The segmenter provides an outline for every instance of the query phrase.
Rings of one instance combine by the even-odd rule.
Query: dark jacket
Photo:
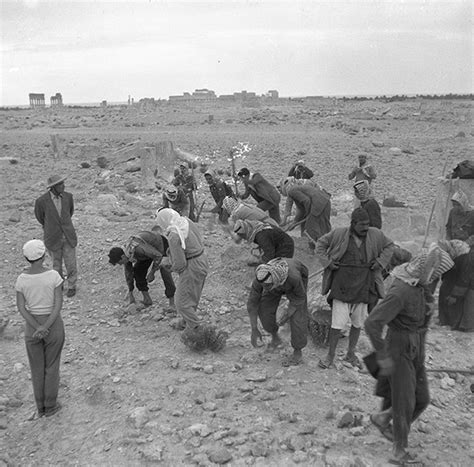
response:
[[[279,257],[285,257],[292,258],[294,254],[294,241],[292,237],[279,228],[275,227],[262,230],[255,235],[254,241],[262,251],[262,260],[265,264],[272,259]]]
[[[73,194],[67,192],[62,192],[62,205],[61,214],[60,216],[54,204],[49,191],[36,200],[34,210],[36,218],[43,227],[44,235],[44,242],[47,249],[54,250],[58,248],[63,235],[72,248],[76,247],[77,243],[77,236],[71,218],[74,212]]]
[[[223,199],[228,196],[230,197],[234,197],[233,189],[222,180],[214,180],[213,184],[209,185],[210,192],[213,198],[216,203],[216,207],[211,212],[221,212],[222,207]]]
[[[370,198],[365,201],[361,201],[361,207],[366,211],[369,216],[369,225],[376,228],[381,229],[382,227],[382,222],[381,209],[379,204],[374,198]]]
[[[303,165],[299,164],[295,164],[290,170],[288,174],[289,177],[293,177],[296,179],[311,179],[314,175],[313,171],[307,167]]]
[[[244,199],[248,198],[250,195],[259,203],[263,201],[267,201],[276,206],[279,206],[280,200],[280,195],[277,189],[260,174],[255,172],[249,181],[245,183],[246,187],[245,193],[240,197]]]

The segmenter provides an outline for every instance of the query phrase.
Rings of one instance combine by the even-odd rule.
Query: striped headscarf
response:
[[[283,285],[288,277],[288,271],[289,267],[287,261],[282,258],[276,258],[269,261],[268,263],[260,265],[256,269],[256,280],[269,288],[273,289]]]
[[[273,228],[271,226],[260,221],[244,220],[238,219],[234,226],[234,233],[239,235],[245,238],[249,243],[254,243],[255,237],[260,231]]]
[[[417,255],[409,262],[395,268],[392,272],[393,276],[411,285],[426,285],[440,278],[446,272],[455,265],[450,255],[436,244],[432,244],[428,250]]]
[[[448,253],[453,260],[459,256],[466,254],[471,250],[469,244],[464,241],[455,239],[456,240],[442,240],[438,241],[438,245],[445,251]]]
[[[370,185],[368,181],[366,180],[361,180],[357,182],[353,185],[353,186],[355,193],[358,199],[362,201],[365,201],[369,199],[370,191]]]
[[[223,207],[230,216],[234,210],[238,207],[239,202],[232,197],[228,196],[223,199],[222,205]]]
[[[156,222],[166,237],[169,233],[173,232],[177,233],[180,239],[183,251],[186,247],[185,241],[188,236],[189,232],[189,221],[174,210],[169,208],[165,208],[157,211],[156,216]]]

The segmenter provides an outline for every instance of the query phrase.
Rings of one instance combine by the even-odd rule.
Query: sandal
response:
[[[393,440],[393,427],[390,423],[386,424],[381,424],[377,422],[373,414],[369,416],[372,423],[380,432],[386,439],[392,442]]]
[[[360,369],[362,369],[362,365],[358,357],[354,354],[346,354],[346,356],[342,359],[345,361],[349,363],[354,367],[356,367]]]
[[[408,452],[404,452],[406,453],[401,457],[399,458],[391,458],[388,462],[393,465],[403,466],[422,467],[424,466],[424,463],[419,459],[414,456]]]
[[[324,360],[320,359],[318,365],[321,369],[327,369],[334,368],[334,363],[327,358]]]

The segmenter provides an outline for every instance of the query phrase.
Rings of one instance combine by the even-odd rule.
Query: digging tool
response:
[[[206,200],[204,200],[201,204],[197,212],[196,218],[196,222],[199,222],[200,216],[202,212],[204,206],[206,202]]]
[[[298,226],[304,223],[307,219],[307,217],[305,217],[305,218],[297,222],[290,223],[290,224],[282,230],[285,232],[287,232],[292,230]]]

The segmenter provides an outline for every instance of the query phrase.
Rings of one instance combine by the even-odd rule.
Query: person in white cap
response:
[[[45,245],[52,257],[53,261],[53,267],[64,279],[62,268],[63,260],[66,269],[68,286],[67,297],[73,297],[76,293],[77,271],[76,253],[77,237],[76,232],[71,219],[74,213],[74,208],[73,195],[65,190],[64,180],[67,178],[56,175],[52,175],[47,182],[47,186],[48,192],[44,194],[35,201],[35,214],[36,218],[43,228]]]
[[[43,264],[46,248],[44,243],[40,240],[35,239],[27,242],[23,247],[23,255],[30,264],[30,267],[20,274],[15,284],[17,307],[20,313],[25,320],[25,343],[31,371],[34,394],[39,416],[53,416],[61,407],[57,400],[59,385],[59,372],[61,352],[64,344],[64,326],[60,314],[63,302],[62,291],[63,280],[57,271],[45,268]]]

